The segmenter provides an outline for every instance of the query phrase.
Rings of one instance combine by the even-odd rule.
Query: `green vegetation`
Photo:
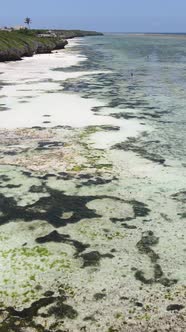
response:
[[[57,49],[64,48],[67,43],[68,42],[58,37],[39,37],[37,31],[24,29],[17,31],[0,31],[0,61],[4,61],[19,60],[24,56],[31,56],[35,53],[50,53],[52,50]]]
[[[20,49],[25,47],[25,45],[33,46],[34,40],[33,36],[32,34],[28,34],[26,28],[24,33],[23,34],[22,30],[18,31],[10,31],[12,32],[6,31],[0,31],[0,52],[4,50],[8,50],[12,48],[18,48]]]
[[[68,39],[77,37],[94,36],[100,36],[104,34],[94,31],[78,30],[53,30],[54,33],[58,35],[59,35],[65,39]],[[46,34],[46,30],[42,30],[45,31]]]

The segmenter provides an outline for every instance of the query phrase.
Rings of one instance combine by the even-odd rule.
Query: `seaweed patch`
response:
[[[86,204],[96,198],[93,196],[74,196],[66,195],[62,192],[46,187],[49,197],[43,197],[33,204],[24,207],[18,206],[16,200],[12,197],[6,197],[2,194],[0,194],[0,208],[3,214],[0,218],[0,224],[4,224],[13,220],[22,220],[27,221],[40,220],[44,220],[46,221],[55,227],[65,226],[69,223],[75,223],[85,218],[89,219],[99,217],[99,215],[95,213],[95,211],[87,208]],[[73,212],[72,216],[68,219],[61,218],[64,212]]]
[[[63,142],[53,141],[42,141],[38,142],[38,148],[37,146],[36,150],[44,150],[53,148],[62,147],[64,146],[64,143]],[[49,121],[45,121],[44,123],[50,123]]]
[[[141,240],[136,245],[140,253],[145,254],[150,258],[151,262],[153,265],[153,277],[149,279],[146,278],[144,272],[138,269],[135,273],[135,278],[145,284],[148,284],[159,283],[166,287],[169,287],[177,283],[177,279],[170,279],[166,277],[164,277],[164,273],[161,267],[157,262],[159,259],[159,255],[150,247],[158,244],[159,240],[154,234],[152,231],[148,231],[150,232],[145,232],[142,236]]]
[[[85,253],[80,256],[81,257],[83,258],[83,266],[81,267],[85,268],[83,267],[95,266],[99,266],[101,258],[114,258],[114,255],[107,253],[109,254],[105,254],[101,255],[98,251],[90,251],[92,252]]]
[[[118,143],[113,146],[112,149],[116,149],[126,151],[131,151],[144,158],[156,163],[165,165],[165,159],[157,154],[150,152],[144,147],[143,147],[138,144],[138,140],[135,138],[129,138],[124,142]]]
[[[66,299],[66,295],[63,291],[62,294],[59,296],[54,297],[54,296],[42,298],[32,303],[30,307],[22,309],[23,310],[18,310],[12,307],[8,307],[0,311],[7,314],[6,319],[0,323],[0,331],[3,332],[11,331],[18,332],[23,331],[28,328],[30,328],[35,332],[46,332],[50,330],[45,329],[44,324],[37,324],[35,321],[35,317],[41,317],[45,318],[53,316],[58,319],[63,319],[67,317],[69,319],[73,319],[78,316],[78,312],[71,306],[65,303]],[[39,312],[40,309],[45,312],[39,313]],[[58,323],[55,323],[57,328]],[[52,329],[53,331],[57,329]]]
[[[158,253],[157,255],[151,247],[152,246],[154,246],[158,244],[159,240],[157,237],[155,237],[152,231],[150,231],[143,234],[141,240],[137,243],[137,247],[140,253],[148,255],[152,263],[156,262],[159,258]]]
[[[79,241],[71,239],[69,235],[61,234],[60,234],[56,231],[54,231],[45,236],[37,238],[36,241],[37,243],[42,244],[49,242],[51,242],[64,243],[69,244],[74,246],[76,250],[76,256],[81,253],[85,250],[91,246],[88,244],[84,244]]]

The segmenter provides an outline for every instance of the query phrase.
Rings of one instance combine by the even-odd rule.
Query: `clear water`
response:
[[[80,66],[71,68],[70,70],[101,70],[110,71],[105,73],[89,76],[85,76],[80,79],[67,81],[65,85],[66,91],[71,91],[80,93],[87,98],[95,97],[104,100],[106,106],[113,107],[119,112],[131,109],[132,113],[143,122],[148,123],[152,126],[154,130],[152,134],[147,136],[151,144],[147,146],[150,151],[155,151],[163,156],[167,159],[174,159],[179,160],[184,163],[186,155],[185,147],[186,137],[185,125],[186,123],[186,49],[185,38],[182,37],[136,36],[119,35],[108,35],[101,37],[86,38],[79,41],[73,49],[80,53],[87,56],[87,61],[82,62]]]

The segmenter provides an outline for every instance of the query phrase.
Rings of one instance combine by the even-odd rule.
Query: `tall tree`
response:
[[[28,28],[30,28],[30,25],[32,22],[31,18],[27,17],[26,16],[24,23],[27,24]]]

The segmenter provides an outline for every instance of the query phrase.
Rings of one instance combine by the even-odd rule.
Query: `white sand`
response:
[[[29,128],[35,126],[52,127],[60,125],[64,126],[67,125],[74,127],[81,127],[91,125],[113,125],[121,127],[120,131],[113,133],[98,133],[95,138],[99,145],[101,140],[104,146],[121,140],[127,137],[129,134],[133,136],[140,130],[140,124],[136,121],[128,121],[118,120],[108,116],[97,116],[90,110],[96,106],[100,106],[105,104],[93,99],[85,99],[73,94],[63,93],[63,81],[69,78],[76,78],[85,75],[99,74],[100,71],[77,71],[71,72],[55,71],[51,69],[68,67],[79,64],[87,58],[72,51],[70,47],[77,43],[76,40],[72,40],[66,50],[63,50],[50,54],[37,55],[31,58],[26,58],[22,61],[5,63],[0,64],[0,72],[4,73],[0,75],[0,79],[7,84],[3,88],[0,92],[0,104],[9,109],[6,111],[0,111],[0,128]]]
[[[3,88],[0,93],[0,104],[10,110],[0,112],[0,127],[3,128],[29,127],[36,126],[47,126],[42,122],[48,119],[42,117],[47,114],[51,116],[51,122],[50,126],[60,125],[82,125],[82,118],[86,117],[86,110],[89,110],[96,104],[91,101],[87,106],[87,101],[83,100],[79,97],[61,93],[62,88],[61,83],[68,78],[74,78],[92,73],[83,72],[65,73],[61,71],[53,71],[54,68],[63,67],[63,68],[78,64],[87,58],[74,54],[68,49],[51,54],[37,55],[31,58],[26,58],[22,61],[5,63],[0,64],[1,80],[7,84]],[[93,118],[93,113],[87,112],[87,119]],[[59,91],[58,93],[47,93]],[[78,124],[78,119],[80,120]]]

